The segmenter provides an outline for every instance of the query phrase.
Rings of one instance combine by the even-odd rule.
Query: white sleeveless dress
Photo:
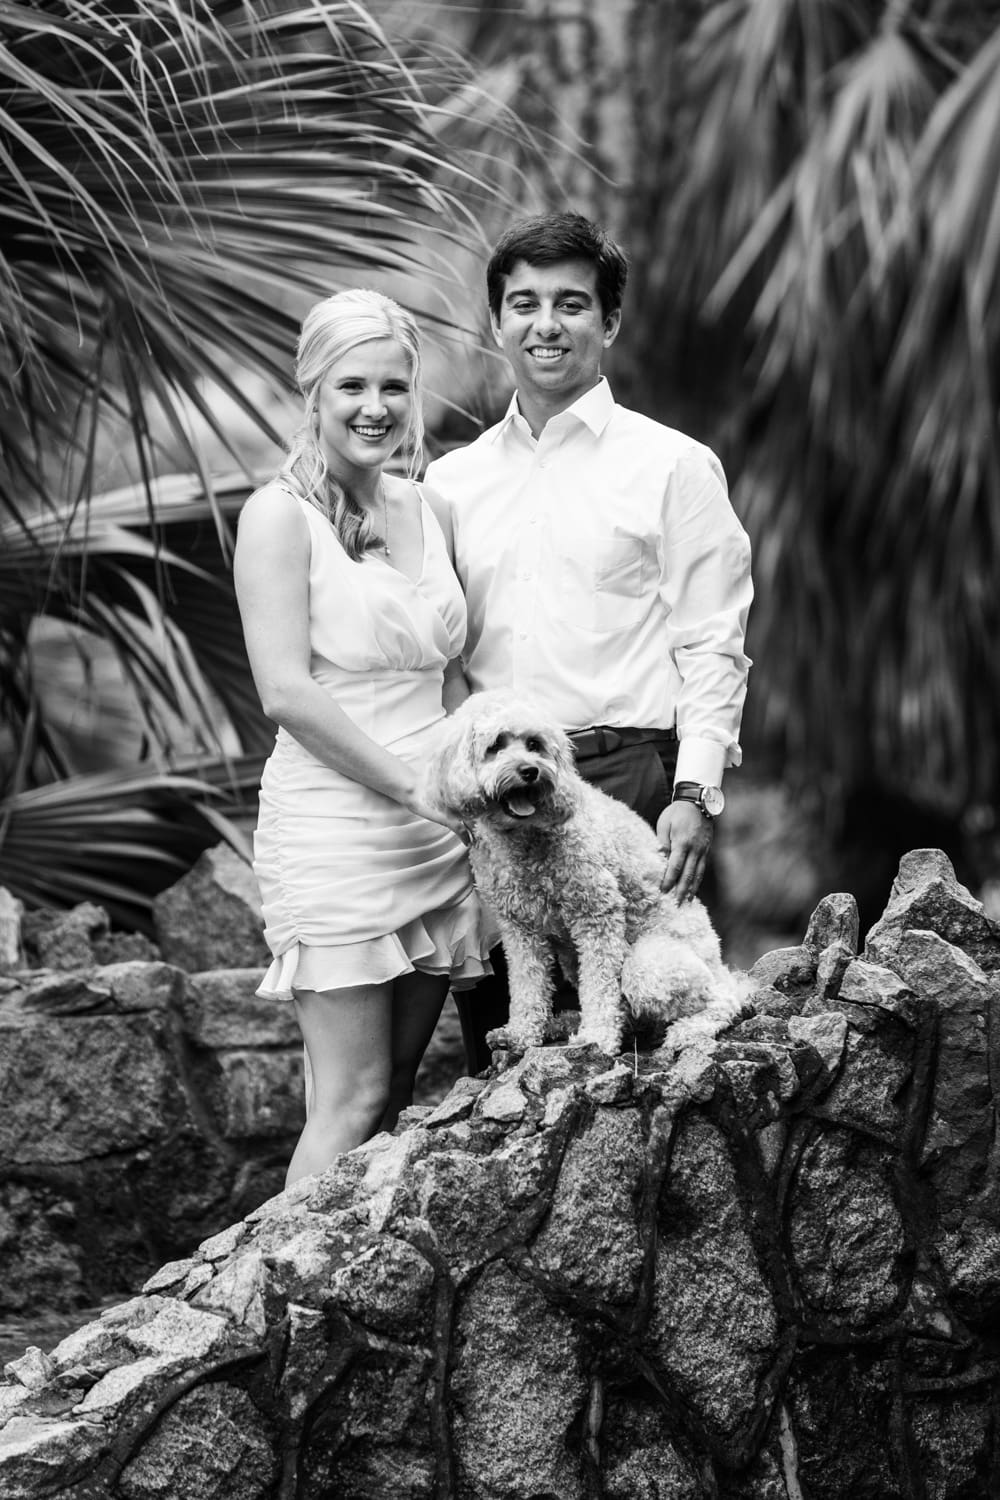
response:
[[[266,940],[274,959],[257,994],[286,999],[296,988],[320,991],[386,981],[415,969],[449,977],[453,988],[466,988],[491,969],[486,956],[499,939],[495,925],[474,894],[465,848],[447,828],[416,816],[391,799],[325,765],[280,727],[262,778],[253,865],[262,896]],[[441,718],[443,670],[464,644],[467,614],[436,517],[420,496],[424,544],[422,573],[415,583],[375,553],[350,561],[330,524],[315,507],[296,495],[310,531],[309,591],[311,675],[366,734],[410,765],[421,766]]]

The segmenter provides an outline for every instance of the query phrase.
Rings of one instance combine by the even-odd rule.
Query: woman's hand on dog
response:
[[[449,829],[467,846],[471,843],[471,835],[468,827],[457,815],[445,809],[421,790],[416,790],[410,795],[399,799],[408,810],[418,816],[442,825]]]
[[[656,833],[667,857],[667,865],[661,881],[661,890],[674,892],[678,901],[683,902],[695,896],[703,878],[714,831],[711,820],[703,816],[699,808],[689,801],[677,801],[668,805],[658,819]]]

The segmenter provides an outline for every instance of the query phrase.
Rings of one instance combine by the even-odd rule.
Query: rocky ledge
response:
[[[1000,1211],[995,1140],[1000,934],[936,850],[905,856],[885,913],[858,956],[854,900],[832,895],[818,905],[801,946],[769,953],[754,968],[756,1014],[715,1042],[683,1051],[608,1057],[569,1044],[498,1057],[488,1079],[460,1081],[443,1102],[361,1148],[154,1274],[142,1292],[43,1353],[33,1349],[8,1365],[0,1394],[0,1491],[6,1499],[176,1500],[349,1497],[353,1500],[709,1500],[966,1500],[1000,1492]]]

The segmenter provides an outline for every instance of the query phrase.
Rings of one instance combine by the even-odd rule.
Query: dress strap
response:
[[[304,500],[305,498],[297,486],[288,478],[284,474],[279,472],[272,481],[282,488],[294,498],[298,500]]]

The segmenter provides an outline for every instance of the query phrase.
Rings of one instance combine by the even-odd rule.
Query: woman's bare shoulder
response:
[[[302,505],[290,486],[277,477],[257,488],[245,502],[240,512],[237,531],[237,555],[249,545],[256,550],[259,546],[285,555],[302,553],[309,550],[309,526]]]
[[[293,517],[298,517],[304,528],[306,524],[300,500],[290,485],[280,477],[277,476],[267,481],[252,492],[242,506],[239,517],[239,524],[264,524],[272,520],[288,525]]]

